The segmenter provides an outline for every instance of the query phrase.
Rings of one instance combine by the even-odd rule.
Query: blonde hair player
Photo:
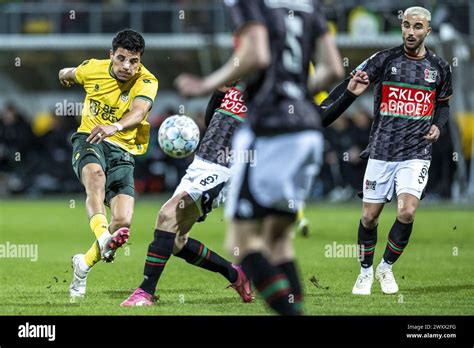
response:
[[[379,217],[386,203],[391,200],[394,190],[398,201],[396,218],[388,234],[388,239],[382,259],[375,271],[375,277],[380,283],[382,292],[386,294],[396,294],[399,289],[392,268],[407,247],[413,227],[416,212],[428,181],[428,173],[431,162],[432,143],[437,141],[449,117],[449,100],[452,95],[452,78],[449,64],[426,47],[425,41],[432,30],[430,26],[431,14],[427,9],[420,7],[410,7],[404,11],[401,27],[403,44],[376,53],[356,68],[353,73],[364,71],[368,76],[365,82],[375,84],[374,101],[374,120],[370,135],[368,148],[360,155],[368,160],[363,183],[363,207],[358,229],[358,243],[361,249],[360,256],[361,270],[351,292],[356,295],[370,295],[374,278],[373,263],[374,253],[377,241],[377,230]],[[329,102],[337,98],[344,83],[334,89],[328,97]]]

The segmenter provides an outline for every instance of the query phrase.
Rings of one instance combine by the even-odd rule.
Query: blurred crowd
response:
[[[18,30],[24,33],[111,33],[136,23],[134,17],[138,17],[142,26],[141,31],[147,33],[191,32],[210,33],[214,30],[231,30],[226,20],[222,21],[222,12],[216,11],[217,6],[222,6],[222,1],[216,0],[162,0],[155,2],[144,0],[70,0],[66,1],[56,0],[33,0],[25,1],[0,0],[0,5],[10,5],[17,9],[11,13],[12,20],[2,19],[8,23],[13,22],[20,25],[8,29],[8,26],[0,26],[0,31]],[[394,2],[390,0],[348,0],[344,1],[330,0],[322,0],[327,19],[333,23],[339,32],[346,32],[363,35],[380,32],[390,32],[399,28],[398,11],[402,8],[414,5],[412,1]],[[468,0],[419,0],[418,6],[422,6],[433,10],[432,28],[435,32],[439,32],[443,24],[450,23],[458,32],[473,35],[469,16],[470,5]],[[176,11],[186,10],[186,16],[177,21]],[[23,13],[17,17],[18,10]]]
[[[34,195],[76,193],[84,191],[74,174],[71,165],[72,150],[69,139],[78,127],[79,117],[58,117],[51,113],[40,113],[32,117],[27,117],[13,104],[7,102],[0,114],[0,196],[20,194]],[[366,162],[359,157],[360,152],[367,146],[372,119],[368,111],[359,106],[324,130],[325,144],[325,160],[320,175],[314,184],[312,196],[317,199],[327,199],[331,201],[347,201],[353,199],[361,189]],[[136,157],[135,184],[137,193],[156,193],[170,191],[174,189],[193,158],[177,159],[166,156],[158,146],[157,135],[159,127],[168,116],[177,114],[176,110],[170,109],[159,115],[151,113],[148,119],[151,124],[150,146],[146,155]],[[456,168],[452,159],[453,147],[449,132],[445,132],[433,149],[433,158],[427,192],[433,197],[448,199],[451,195],[451,185]],[[198,114],[195,118],[203,136],[205,130],[202,114]]]
[[[76,193],[83,190],[72,170],[71,164],[72,150],[70,139],[72,135],[76,130],[80,121],[80,117],[56,116],[52,113],[39,113],[33,117],[28,117],[21,112],[16,105],[7,102],[0,114],[0,196],[20,194],[26,194],[30,195]],[[161,115],[150,114],[148,119],[152,126],[150,146],[146,155],[136,157],[135,182],[137,193],[156,193],[174,189],[180,179],[183,175],[192,158],[178,160],[165,155],[158,146],[157,136],[159,127],[165,118],[178,113],[174,110],[168,110]],[[196,122],[201,129],[201,134],[204,133],[203,115],[197,115]]]

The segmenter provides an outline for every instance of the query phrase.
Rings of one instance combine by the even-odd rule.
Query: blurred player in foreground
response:
[[[81,124],[71,140],[73,148],[72,166],[78,178],[84,186],[87,195],[86,206],[90,227],[97,239],[85,254],[78,254],[71,258],[74,272],[69,294],[74,297],[84,297],[86,290],[86,279],[91,268],[100,260],[111,262],[114,258],[116,249],[128,241],[134,206],[134,156],[146,153],[149,139],[149,125],[146,119],[151,108],[158,89],[158,80],[140,62],[146,46],[143,37],[135,31],[127,29],[117,33],[113,40],[109,59],[94,59],[86,60],[76,68],[65,68],[59,71],[59,80],[63,86],[68,87],[75,83],[83,85],[86,95],[82,112]],[[111,223],[108,223],[104,202],[111,208]]]
[[[311,56],[315,53],[314,59],[319,65],[316,73],[309,81],[311,92],[322,89],[335,78],[343,75],[341,60],[316,1],[273,3],[269,4],[261,0],[242,0],[229,2],[230,8],[241,44],[223,67],[203,80],[186,74],[176,80],[182,94],[196,95],[208,92],[220,84],[242,77],[246,77],[245,99],[249,110],[249,121],[237,132],[234,140],[236,154],[257,154],[257,162],[239,161],[234,162],[227,215],[232,218],[229,237],[233,253],[238,250],[236,257],[268,305],[278,313],[286,315],[302,314],[301,300],[302,294],[290,233],[296,217],[296,212],[302,205],[310,182],[319,169],[323,145],[322,136],[318,130],[320,117],[308,93],[308,70]]]
[[[412,7],[405,10],[401,26],[403,41],[402,45],[379,52],[363,62],[355,71],[362,70],[369,76],[366,82],[375,83],[374,104],[374,122],[371,130],[368,147],[362,154],[368,161],[363,183],[363,209],[358,231],[358,243],[361,249],[361,270],[351,293],[358,295],[370,295],[374,278],[373,257],[376,244],[378,219],[386,202],[391,201],[394,189],[398,202],[397,216],[388,235],[388,240],[383,257],[375,272],[375,278],[380,282],[383,293],[388,294],[397,293],[399,289],[393,274],[392,267],[407,246],[413,227],[414,217],[427,182],[433,142],[437,141],[449,117],[449,100],[452,94],[451,71],[449,64],[429,50],[425,45],[425,39],[431,32],[430,22],[431,14],[427,9],[420,7]],[[330,103],[345,88],[346,82],[335,88],[325,102]]]

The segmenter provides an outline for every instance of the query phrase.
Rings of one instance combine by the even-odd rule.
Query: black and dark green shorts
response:
[[[85,133],[74,133],[71,138],[71,142],[73,147],[72,164],[75,174],[82,183],[81,176],[83,167],[90,163],[96,163],[101,166],[106,176],[105,195],[105,201],[108,205],[111,199],[119,194],[125,194],[134,197],[134,173],[135,161],[133,155],[124,150],[119,147],[104,141],[99,144],[91,144],[86,141],[89,134]]]

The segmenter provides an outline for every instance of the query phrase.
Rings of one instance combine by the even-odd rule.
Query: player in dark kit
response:
[[[189,238],[189,234],[194,223],[204,221],[208,213],[225,200],[225,186],[231,176],[229,166],[230,145],[232,136],[246,118],[247,109],[243,101],[239,86],[224,86],[214,92],[207,109],[205,122],[208,128],[192,162],[170,200],[163,205],[158,215],[153,239],[148,248],[144,269],[144,279],[142,283],[120,306],[127,307],[153,305],[156,301],[155,291],[159,280],[168,260],[171,255],[181,258],[193,265],[221,274],[232,284],[228,286],[234,288],[239,294],[244,302],[253,302],[250,283],[239,265],[234,265],[217,254],[195,239]]]
[[[235,152],[240,159],[256,156],[255,163],[239,160],[234,162],[226,215],[232,219],[229,232],[231,250],[268,305],[281,315],[297,315],[302,313],[302,294],[291,237],[291,231],[297,210],[302,206],[310,183],[319,169],[322,157],[323,146],[318,109],[312,102],[311,93],[324,88],[334,79],[343,76],[343,68],[339,54],[316,1],[310,0],[288,1],[241,0],[237,1],[227,1],[240,39],[240,45],[228,62],[220,69],[202,80],[191,76],[182,76],[177,80],[178,86],[183,94],[194,95],[205,93],[219,84],[243,76],[247,76],[244,97],[249,110],[248,122],[236,133],[233,143]],[[308,79],[310,58],[317,62],[316,74]]]
[[[424,41],[431,31],[430,25],[431,15],[429,11],[421,7],[410,7],[404,13],[402,24],[403,45],[379,52],[362,63],[356,70],[362,70],[368,74],[368,82],[375,84],[374,103],[374,122],[371,130],[368,148],[361,154],[369,157],[363,184],[363,210],[358,232],[358,243],[361,248],[361,271],[351,293],[361,295],[370,295],[374,276],[373,257],[377,239],[378,218],[386,202],[390,201],[395,190],[398,201],[397,217],[388,235],[388,242],[381,262],[376,269],[375,276],[380,282],[382,290],[385,294],[393,294],[399,291],[392,270],[392,265],[400,256],[407,245],[412,231],[415,213],[427,182],[431,157],[432,143],[437,140],[449,116],[449,99],[452,95],[451,72],[449,64],[426,48]],[[338,89],[345,89],[344,82],[332,92],[325,103],[329,103],[339,95]],[[326,120],[326,124],[333,120]]]

